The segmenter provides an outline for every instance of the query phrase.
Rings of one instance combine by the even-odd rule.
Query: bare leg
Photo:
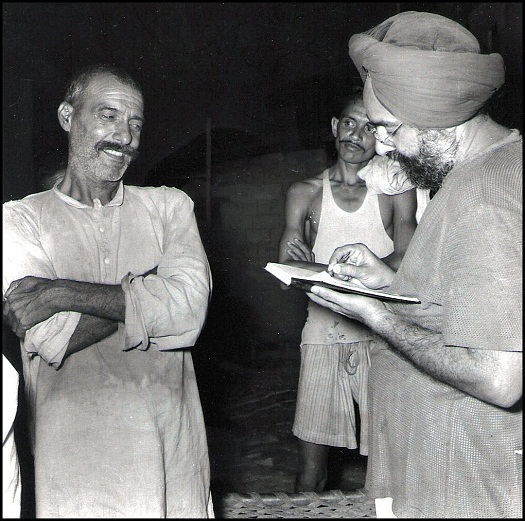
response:
[[[299,439],[299,471],[296,479],[295,488],[295,492],[303,492],[308,491],[319,492],[323,491],[327,478],[327,463],[329,450],[329,446],[307,442]]]

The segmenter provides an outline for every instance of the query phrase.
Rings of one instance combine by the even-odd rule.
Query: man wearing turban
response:
[[[364,82],[364,103],[376,140],[376,151],[399,161],[410,181],[420,188],[430,188],[433,195],[396,273],[361,244],[347,245],[335,250],[328,267],[337,278],[355,277],[367,286],[419,297],[421,304],[388,304],[378,300],[314,287],[309,295],[313,301],[365,324],[384,340],[382,347],[372,352],[369,385],[370,434],[366,489],[373,498],[391,501],[392,517],[431,518],[522,517],[522,135],[497,123],[482,111],[487,101],[504,83],[504,65],[500,54],[481,55],[477,39],[462,26],[440,15],[404,11],[365,33],[352,36],[348,51]]]

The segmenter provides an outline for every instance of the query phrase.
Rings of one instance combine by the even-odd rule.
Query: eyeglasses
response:
[[[401,123],[393,130],[391,132],[387,132],[386,128],[382,125],[375,125],[371,123],[367,123],[365,126],[365,130],[370,133],[372,133],[375,139],[384,145],[389,146],[395,146],[391,139],[403,124]],[[382,138],[380,134],[383,134]]]

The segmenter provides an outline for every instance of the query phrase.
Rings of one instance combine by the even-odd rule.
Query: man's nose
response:
[[[357,127],[356,128],[350,129],[348,133],[348,137],[352,139],[352,141],[362,141],[363,139],[363,135],[362,137],[363,130]]]
[[[119,123],[113,134],[113,139],[122,145],[127,145],[131,144],[133,137],[129,125],[126,123]]]

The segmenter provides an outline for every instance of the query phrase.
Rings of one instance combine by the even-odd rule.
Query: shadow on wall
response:
[[[160,183],[181,188],[194,200],[196,215],[213,274],[214,288],[207,322],[201,338],[209,354],[243,365],[254,361],[260,346],[271,344],[299,344],[302,327],[306,318],[306,307],[308,299],[304,293],[294,290],[282,291],[277,280],[264,270],[265,263],[278,261],[278,244],[284,224],[284,205],[286,192],[291,183],[317,174],[329,166],[330,160],[324,148],[251,156],[213,165],[211,184],[207,185],[202,170],[190,179],[180,179],[174,174],[171,179],[165,176]],[[206,218],[207,191],[211,201],[210,222]]]
[[[325,148],[259,155],[255,152],[232,160],[217,161],[217,155],[212,163],[211,183],[207,184],[204,163],[189,176],[174,166],[178,161],[165,160],[162,166],[153,170],[146,184],[174,186],[185,191],[194,201],[197,220],[212,272],[214,286],[206,324],[192,352],[205,416],[210,424],[221,426],[227,416],[225,412],[236,378],[245,376],[246,368],[256,368],[262,352],[269,347],[299,346],[302,328],[306,319],[307,295],[297,290],[282,291],[278,281],[264,270],[265,263],[278,261],[278,244],[284,224],[284,205],[286,192],[291,183],[318,174],[332,163]],[[204,157],[203,151],[193,150],[194,157]],[[200,145],[205,149],[205,142]]]
[[[206,134],[202,133],[164,158],[151,168],[148,174],[146,185],[155,186],[172,183],[176,180],[178,188],[185,179],[205,174],[206,162]],[[264,153],[260,140],[246,131],[225,127],[211,128],[211,155],[212,164],[215,165],[236,159]]]

